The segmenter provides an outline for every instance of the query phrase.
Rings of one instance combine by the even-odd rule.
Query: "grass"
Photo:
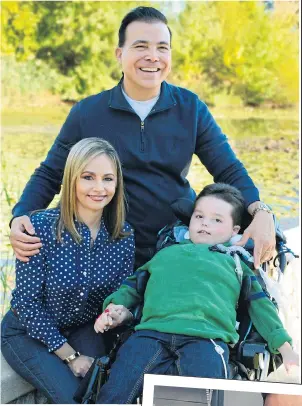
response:
[[[2,126],[30,126],[32,125],[37,126],[55,125],[57,126],[61,123],[63,123],[71,107],[70,105],[57,101],[57,98],[55,98],[56,104],[51,96],[48,101],[51,103],[51,107],[47,106],[29,106],[27,105],[23,107],[19,106],[16,106],[12,108],[7,106],[2,108]]]

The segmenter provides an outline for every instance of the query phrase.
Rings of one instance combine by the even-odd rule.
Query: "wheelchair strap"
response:
[[[261,292],[259,292],[252,294],[248,297],[248,301],[256,300],[264,297],[268,297],[267,296],[263,291]]]
[[[249,301],[259,299],[263,297],[273,297],[276,301],[279,307],[282,303],[279,285],[275,281],[271,280],[261,266],[258,269],[260,278],[261,278],[264,284],[262,287],[263,291],[256,294],[250,295],[248,298]],[[227,247],[222,244],[218,244],[208,248],[212,251],[216,251],[221,253],[225,253],[233,257],[236,264],[236,271],[238,278],[240,274],[238,272],[239,266],[242,272],[239,256],[247,265],[253,263],[253,257],[247,250],[242,247],[238,246],[233,246]],[[254,275],[250,276],[251,281],[256,280],[261,284],[257,277]]]
[[[212,251],[216,251],[227,254],[233,256],[235,253],[240,256],[245,263],[253,264],[253,258],[251,254],[243,247],[239,246],[230,246],[228,247],[222,244],[217,244],[212,246],[209,249]]]
[[[240,257],[242,257],[247,261],[251,262],[251,255],[242,247],[238,246],[234,246],[226,247],[225,245],[221,244],[217,244],[208,248],[212,251],[216,251],[222,253],[224,253],[232,257],[235,263],[235,272],[240,283],[241,284],[242,284],[243,274]]]
[[[123,282],[123,286],[124,285],[128,286],[134,289],[136,289],[136,281],[128,281],[126,278]]]
[[[213,391],[212,389],[206,389],[206,396],[207,402],[207,406],[211,406],[212,401],[212,397]]]
[[[234,253],[232,256],[235,262],[236,266],[235,271],[238,279],[240,283],[241,284],[242,284],[243,274],[243,272],[241,264],[240,259],[237,253]]]

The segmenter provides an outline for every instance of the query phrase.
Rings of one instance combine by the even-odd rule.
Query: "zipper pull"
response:
[[[145,150],[144,135],[144,121],[141,121],[141,151],[143,152]]]

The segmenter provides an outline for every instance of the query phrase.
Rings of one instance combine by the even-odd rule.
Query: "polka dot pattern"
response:
[[[117,290],[125,278],[133,274],[134,258],[134,235],[130,225],[125,223],[124,231],[131,231],[131,235],[120,240],[110,241],[110,237],[103,220],[98,234],[92,248],[90,243],[91,239],[89,227],[82,223],[75,223],[82,237],[81,244],[75,243],[68,232],[63,232],[63,243],[57,243],[53,230],[53,225],[59,214],[58,209],[51,209],[42,212],[36,213],[31,217],[32,223],[43,245],[39,254],[32,257],[27,264],[16,259],[16,287],[12,295],[11,305],[17,312],[20,320],[30,336],[41,341],[48,346],[49,351],[54,351],[64,344],[67,340],[64,336],[64,329],[74,326],[79,326],[95,318],[101,311],[103,301],[108,295]]]

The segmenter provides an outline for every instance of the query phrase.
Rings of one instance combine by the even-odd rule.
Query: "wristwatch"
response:
[[[254,210],[251,215],[252,215],[253,219],[254,217],[255,216],[257,212],[261,211],[265,211],[269,213],[273,214],[273,213],[270,207],[264,203],[262,202],[260,202],[259,206],[256,208]]]
[[[68,364],[75,359],[81,355],[78,351],[73,354],[65,358],[63,361],[65,364]]]

